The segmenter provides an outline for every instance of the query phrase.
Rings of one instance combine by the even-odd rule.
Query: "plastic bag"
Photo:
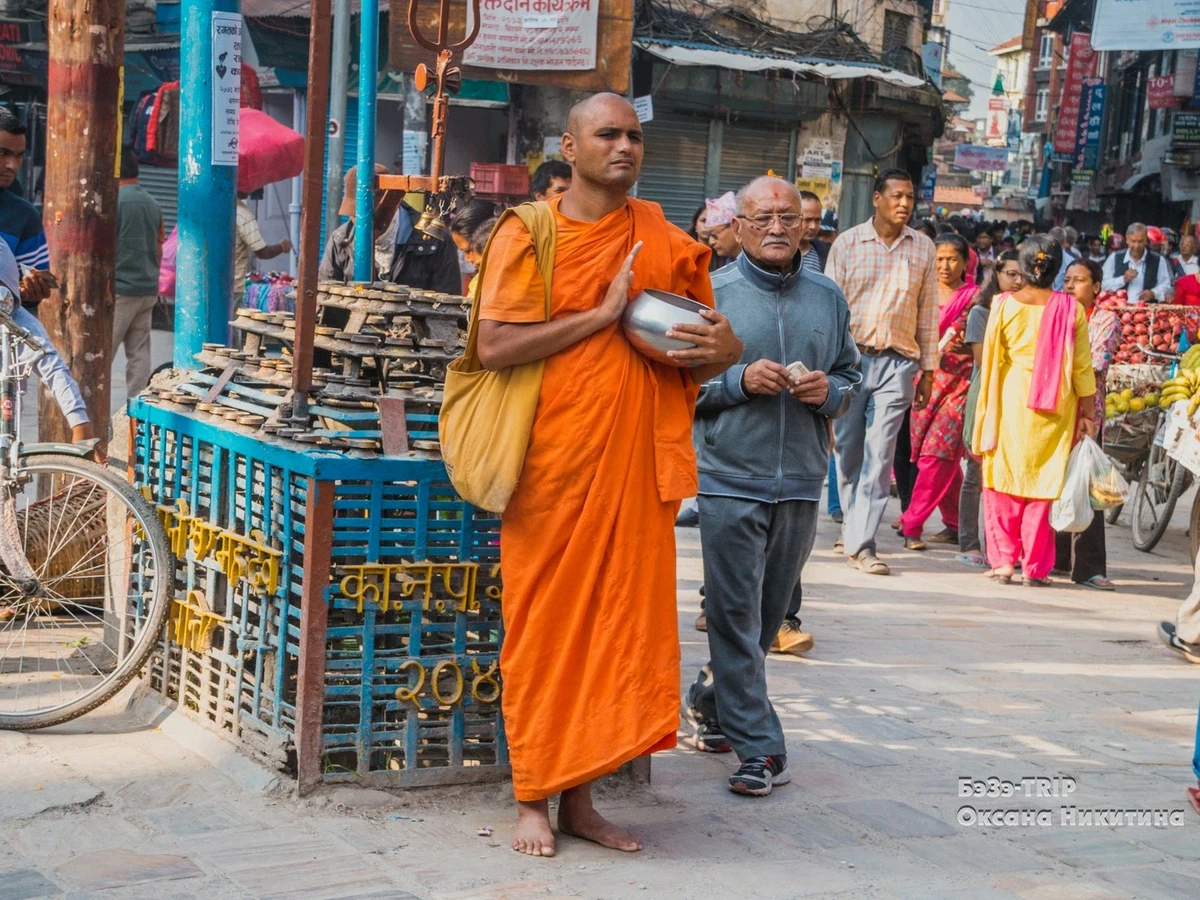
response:
[[[1104,509],[1124,503],[1128,492],[1127,483],[1093,439],[1085,436],[1070,454],[1064,486],[1061,495],[1051,506],[1050,525],[1057,532],[1082,532],[1092,524],[1095,510]]]
[[[174,300],[175,296],[176,276],[176,259],[179,241],[177,225],[163,244],[162,257],[160,268],[158,294],[170,300]]]
[[[1105,510],[1122,505],[1128,500],[1128,483],[1114,465],[1112,461],[1090,437],[1085,437],[1080,446],[1087,445],[1087,449],[1080,452],[1087,454],[1090,467],[1089,490],[1090,503],[1093,510]]]

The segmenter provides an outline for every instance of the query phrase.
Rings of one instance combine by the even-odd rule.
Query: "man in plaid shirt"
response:
[[[878,176],[873,197],[875,216],[838,236],[829,253],[825,274],[841,286],[850,307],[850,330],[862,357],[863,382],[847,413],[834,421],[840,501],[845,515],[841,542],[852,566],[868,574],[889,575],[891,570],[876,555],[876,534],[889,498],[891,469],[898,435],[910,406],[920,410],[927,404],[938,359],[938,292],[933,241],[906,225],[914,207],[914,189],[910,174],[900,169],[887,169]]]

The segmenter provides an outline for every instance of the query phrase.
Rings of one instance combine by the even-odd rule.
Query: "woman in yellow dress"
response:
[[[1050,289],[1063,259],[1060,245],[1050,237],[1036,236],[1022,241],[1017,256],[1024,279],[1023,288],[995,299],[983,346],[979,396],[972,449],[981,458],[985,523],[991,578],[1009,584],[1018,562],[1023,564],[1023,585],[1048,586],[1055,556],[1055,536],[1049,524],[1050,505],[1062,492],[1070,450],[1081,432],[1096,435],[1095,390],[1086,314],[1072,295]]]

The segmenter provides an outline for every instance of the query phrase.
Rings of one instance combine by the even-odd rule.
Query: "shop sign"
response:
[[[1070,38],[1066,71],[1056,125],[1053,145],[1056,153],[1073,154],[1076,141],[1076,133],[1079,119],[1083,79],[1095,75],[1097,60],[1097,55],[1090,42],[1090,35],[1085,32],[1074,32]]]
[[[1178,112],[1174,115],[1172,131],[1172,147],[1179,147],[1200,148],[1200,112]]]
[[[481,25],[477,39],[464,53],[463,60],[468,64],[487,68],[520,70],[547,69],[568,71],[593,69],[596,65],[599,0],[483,0],[480,10]]]
[[[1077,130],[1075,151],[1073,162],[1076,168],[1095,170],[1098,166],[1100,145],[1106,98],[1106,87],[1101,78],[1088,78],[1084,80],[1083,94]]]
[[[21,22],[0,20],[0,71],[26,74],[44,69],[44,61],[31,59],[31,56],[45,54],[38,51],[30,51],[18,46],[34,42],[41,42],[45,40],[44,24],[37,22]]]
[[[959,144],[955,149],[954,167],[977,171],[1003,172],[1007,169],[1008,161],[1008,151],[1006,147],[990,147],[977,145]]]
[[[1008,115],[1004,96],[993,96],[989,98],[986,122],[985,142],[990,146],[999,147],[1008,147]]]
[[[1096,0],[1093,23],[1094,35],[1093,45],[1097,50],[1120,51],[1161,51],[1200,47],[1200,13],[1194,0]]]
[[[1170,75],[1149,77],[1147,81],[1149,108],[1154,109],[1170,108],[1176,105],[1178,101],[1174,94],[1174,76]]]

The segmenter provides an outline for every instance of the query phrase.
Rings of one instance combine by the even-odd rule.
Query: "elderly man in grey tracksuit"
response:
[[[860,357],[849,331],[849,309],[841,290],[830,280],[801,267],[796,253],[801,233],[800,196],[792,184],[772,176],[751,181],[738,196],[737,232],[743,251],[734,263],[712,276],[717,309],[728,318],[745,347],[741,362],[703,386],[696,408],[696,440],[700,481],[698,503],[706,589],[706,608],[711,661],[688,692],[688,705],[697,724],[696,747],[713,752],[735,751],[742,765],[728,781],[731,791],[760,796],[790,779],[782,728],[766,692],[765,657],[785,616],[794,588],[814,542],[819,504],[830,452],[828,420],[844,413],[861,380]]]

